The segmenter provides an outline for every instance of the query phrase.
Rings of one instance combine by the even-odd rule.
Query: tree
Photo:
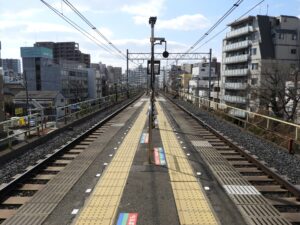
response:
[[[300,100],[298,78],[299,74],[298,70],[292,71],[288,65],[275,62],[271,62],[264,65],[261,71],[260,81],[259,85],[254,88],[253,87],[252,96],[259,99],[260,108],[264,108],[273,113],[276,117],[284,119],[291,121],[294,121],[297,113],[297,109]]]

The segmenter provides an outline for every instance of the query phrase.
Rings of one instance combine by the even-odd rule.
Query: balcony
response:
[[[236,103],[245,104],[246,102],[246,97],[237,96],[225,95],[224,94],[223,99],[225,102]]]
[[[232,50],[237,50],[245,48],[247,48],[251,45],[251,41],[247,40],[239,42],[233,44],[225,45],[223,49],[223,52],[234,51]]]
[[[249,58],[249,54],[243,54],[245,55],[240,55],[236,56],[228,57],[225,58],[224,61],[225,64],[236,63],[243,62],[247,62]]]
[[[248,75],[249,71],[249,69],[235,69],[233,70],[226,70],[222,72],[222,75],[225,76],[244,76]]]
[[[240,90],[244,90],[248,87],[248,83],[224,83],[224,87],[225,89]]]
[[[235,37],[246,34],[252,32],[253,32],[253,27],[251,26],[247,26],[234,30],[231,31],[226,33],[226,37],[227,39],[230,38]]]

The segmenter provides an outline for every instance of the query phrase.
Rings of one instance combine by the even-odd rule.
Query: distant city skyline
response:
[[[71,2],[115,45],[125,54],[127,47],[130,52],[150,52],[150,27],[148,23],[149,16],[158,16],[155,35],[161,37],[165,37],[168,42],[168,52],[184,52],[202,36],[237,0],[228,0],[220,5],[220,1],[214,0],[210,1],[188,0],[184,1],[158,0],[128,0],[124,1],[118,0],[109,1],[93,0],[86,2],[82,0],[75,0]],[[61,42],[66,41],[74,41],[78,43],[80,48],[84,53],[91,54],[91,62],[96,63],[100,61],[108,65],[125,67],[125,61],[104,51],[81,34],[60,18],[49,9],[40,1],[33,0],[23,1],[14,0],[10,1],[0,0],[1,5],[0,12],[0,39],[2,43],[1,58],[13,58],[20,59],[20,47],[33,46],[34,42],[45,41]],[[300,0],[265,0],[262,4],[249,13],[253,15],[262,14],[273,16],[283,15],[300,16]],[[244,0],[236,10],[206,38],[199,44],[201,45],[225,27],[229,23],[238,18],[260,1],[250,1]],[[210,47],[213,51],[213,55],[221,62],[222,40],[225,34],[224,32],[198,50],[207,53]],[[88,28],[62,1],[54,0],[47,0],[48,3],[86,29]],[[157,46],[156,50],[161,52],[162,48]],[[99,36],[89,28],[95,37]]]

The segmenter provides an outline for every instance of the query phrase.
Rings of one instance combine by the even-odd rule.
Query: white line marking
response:
[[[79,209],[73,209],[71,213],[72,215],[76,215],[78,213]]]
[[[86,193],[90,193],[92,190],[93,189],[88,189],[84,192]]]

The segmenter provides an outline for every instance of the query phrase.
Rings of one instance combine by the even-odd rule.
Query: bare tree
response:
[[[291,121],[294,121],[297,113],[297,108],[300,100],[299,91],[298,77],[299,75],[298,71],[291,72],[291,68],[287,65],[274,62],[270,62],[272,63],[265,64],[261,71],[260,82],[258,86],[252,89],[252,94],[255,98],[259,98],[259,108],[267,109],[267,111],[271,111],[276,117]],[[288,82],[291,85],[287,86]]]

